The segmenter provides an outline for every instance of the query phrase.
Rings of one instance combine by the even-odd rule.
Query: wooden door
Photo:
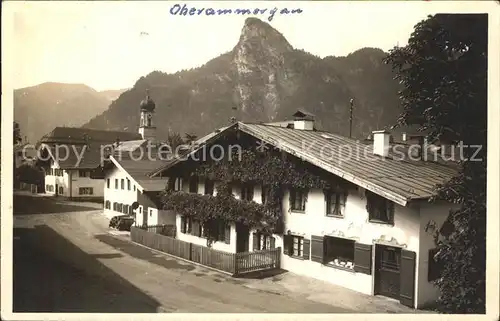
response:
[[[248,252],[249,250],[249,228],[243,224],[237,223],[236,226],[236,243],[237,241],[236,248],[236,252],[239,253],[244,252]]]
[[[400,298],[400,289],[401,257],[401,248],[382,245],[376,245],[376,254],[375,261],[376,259],[375,274],[375,294],[379,294],[385,296],[399,300]]]

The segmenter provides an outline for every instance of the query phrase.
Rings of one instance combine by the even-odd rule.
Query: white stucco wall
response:
[[[147,215],[148,215],[147,221],[147,225],[150,226],[154,225],[158,225],[158,209],[150,207],[149,206]]]
[[[93,179],[89,177],[79,177],[79,169],[69,169],[63,171],[63,176],[47,175],[45,177],[45,185],[52,185],[55,189],[52,191],[45,191],[49,194],[56,194],[55,186],[63,187],[63,194],[59,193],[60,196],[78,198],[87,198],[104,197],[104,179]],[[79,195],[79,189],[84,187],[88,187],[93,188],[93,195]],[[57,163],[52,162],[50,169],[60,169]]]
[[[79,177],[79,170],[70,170],[65,172],[65,176],[69,181],[69,176],[71,175],[72,184],[71,182],[72,197],[104,197],[104,187],[105,181],[102,179],[95,179],[88,177]],[[79,195],[79,188],[83,188],[88,187],[93,188],[93,195]]]
[[[395,205],[394,218],[394,225],[372,223],[368,221],[368,213],[366,209],[366,200],[363,193],[354,189],[349,191],[346,203],[344,219],[325,216],[326,209],[323,191],[319,189],[309,190],[305,213],[289,212],[289,193],[286,192],[283,201],[285,233],[289,230],[293,234],[310,239],[311,235],[344,237],[365,244],[373,244],[382,238],[389,240],[394,237],[398,244],[407,249],[418,253],[419,245],[419,214],[417,209]],[[306,275],[311,277],[329,282],[367,294],[373,294],[373,273],[370,275],[337,269],[309,260],[302,260],[290,257],[282,254],[282,268],[298,274]],[[276,235],[276,247],[283,246],[283,239]]]
[[[230,224],[230,243],[228,244],[219,241],[212,243],[212,249],[232,253],[236,253],[236,231],[235,224]],[[207,239],[205,238],[195,236],[185,233],[181,233],[181,215],[177,215],[176,220],[177,238],[180,240],[203,246],[207,246]]]
[[[458,206],[443,202],[431,204],[424,202],[420,202],[420,229],[419,233],[420,237],[420,246],[417,259],[418,261],[418,283],[417,306],[421,307],[433,302],[439,297],[439,290],[432,283],[428,281],[429,253],[429,250],[437,247],[434,241],[433,231],[440,229],[443,223],[446,219],[450,210]],[[426,225],[430,222],[432,226],[434,222],[437,228],[434,230],[430,229],[426,232]]]
[[[108,200],[111,202],[110,209],[105,209],[104,213],[106,217],[110,218],[117,215],[124,215],[120,212],[113,211],[113,202],[126,204],[131,205],[132,203],[137,201],[137,185],[134,191],[134,184],[131,180],[131,190],[128,190],[126,181],[127,177],[127,173],[120,169],[115,167],[106,174],[103,187],[104,193],[104,201]],[[124,190],[121,189],[121,179],[125,179]],[[108,189],[105,180],[109,178],[110,180],[110,186]],[[118,189],[115,189],[115,179],[118,179]]]

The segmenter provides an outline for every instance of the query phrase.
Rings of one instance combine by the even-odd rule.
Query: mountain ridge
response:
[[[99,92],[90,86],[80,83],[45,82],[40,84],[22,88],[14,89],[14,120],[20,124],[22,138],[26,137],[28,141],[34,143],[57,126],[76,127],[82,126],[94,116],[106,110],[112,100],[111,98],[117,99],[120,93],[107,91]]]

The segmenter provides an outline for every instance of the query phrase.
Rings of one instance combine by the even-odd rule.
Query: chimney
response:
[[[423,135],[412,135],[406,137],[406,141],[407,143],[410,147],[410,152],[411,156],[416,158],[419,159],[423,159],[424,149],[427,148],[427,138]]]
[[[314,120],[315,116],[312,114],[302,110],[298,110],[297,112],[293,114],[294,120],[294,129],[303,130],[314,130]]]
[[[389,132],[384,130],[380,130],[378,131],[374,131],[372,132],[373,136],[373,153],[380,156],[387,157],[389,153],[390,145],[390,138],[391,136]]]

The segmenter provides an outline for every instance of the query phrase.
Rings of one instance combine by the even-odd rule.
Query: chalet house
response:
[[[341,190],[303,189],[287,188],[282,198],[282,233],[265,234],[233,222],[224,223],[221,227],[219,240],[211,245],[214,249],[233,253],[259,250],[271,247],[282,248],[281,267],[295,273],[319,279],[370,295],[379,295],[393,298],[410,307],[419,308],[434,301],[440,293],[431,282],[436,278],[436,266],[433,259],[437,239],[446,229],[445,221],[452,205],[447,203],[428,203],[436,184],[445,182],[456,174],[456,168],[430,161],[393,159],[390,146],[390,132],[375,131],[370,145],[349,138],[315,129],[313,116],[304,112],[297,112],[293,121],[270,124],[255,124],[238,122],[211,134],[188,155],[193,156],[214,145],[226,146],[231,142],[250,141],[257,146],[265,144],[268,148],[278,150],[284,157],[308,166],[328,179],[332,177],[345,183]],[[216,195],[219,182],[192,175],[200,164],[199,157],[193,157],[186,160],[176,159],[151,173],[152,178],[159,175],[172,178],[174,190],[192,193]],[[203,226],[187,217],[177,214],[176,219],[177,239],[205,246],[208,241],[204,238]],[[235,198],[258,203],[266,202],[265,186],[257,181],[243,184],[235,181],[232,185],[232,192]],[[355,155],[348,155],[348,151],[360,151]]]
[[[104,189],[103,175],[99,170],[103,156],[103,146],[108,146],[119,140],[132,140],[140,138],[140,134],[126,132],[95,130],[82,128],[62,127],[56,127],[52,132],[44,136],[39,143],[40,156],[45,170],[45,192],[57,196],[66,197],[73,200],[97,200],[102,201]]]

